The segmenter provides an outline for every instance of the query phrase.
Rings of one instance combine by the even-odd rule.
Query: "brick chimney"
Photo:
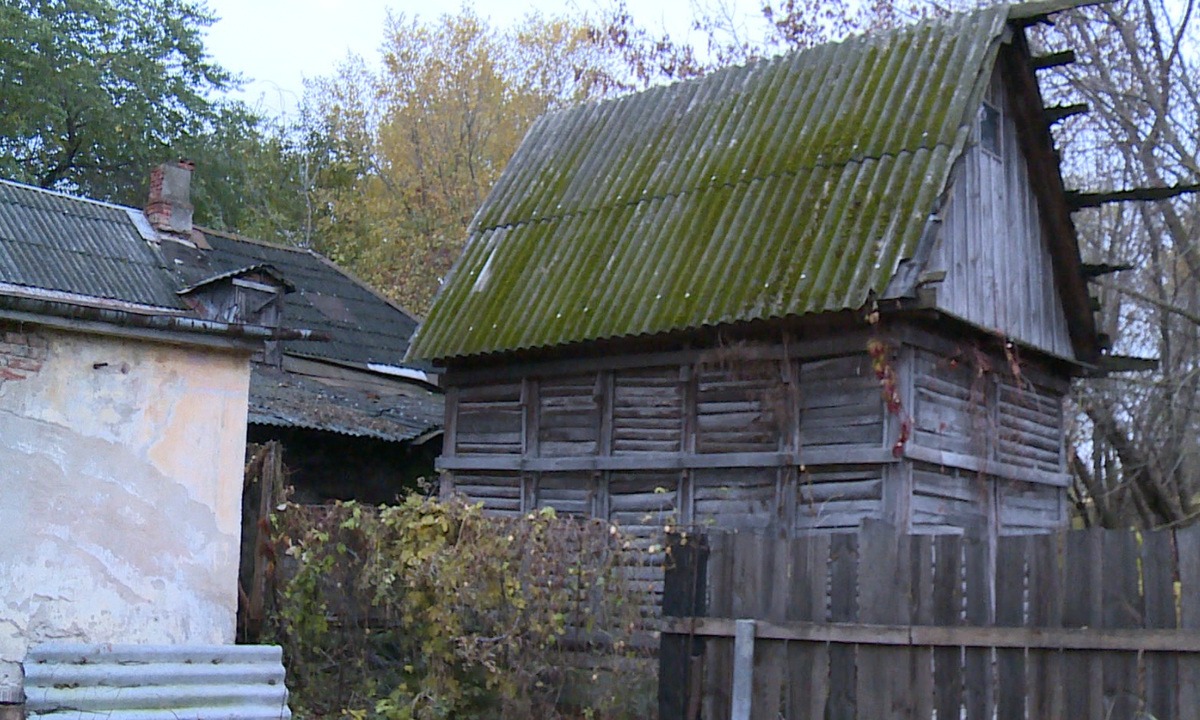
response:
[[[176,163],[164,163],[154,168],[151,173],[149,196],[144,211],[149,222],[157,231],[189,237],[193,229],[193,207],[190,201],[190,180],[194,166],[194,162],[183,160]]]

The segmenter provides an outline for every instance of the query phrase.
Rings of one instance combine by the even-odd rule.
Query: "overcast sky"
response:
[[[293,109],[302,93],[302,78],[329,74],[351,51],[373,61],[381,39],[386,10],[432,19],[446,12],[456,12],[462,6],[453,2],[421,2],[417,0],[207,0],[207,6],[219,19],[208,31],[207,47],[214,58],[227,69],[239,73],[249,80],[241,97],[250,104],[272,114]],[[473,5],[478,13],[499,25],[508,25],[536,8],[546,14],[560,14],[594,7],[592,0],[476,0]],[[628,4],[638,23],[656,30],[665,28],[678,38],[687,34],[690,17],[690,0],[629,0]],[[734,4],[752,13],[757,6],[757,0],[735,0]]]

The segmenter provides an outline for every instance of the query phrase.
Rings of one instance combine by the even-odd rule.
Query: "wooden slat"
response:
[[[1174,532],[1178,562],[1180,588],[1179,592],[1180,628],[1193,632],[1200,629],[1200,525],[1194,525]],[[1178,661],[1178,680],[1179,696],[1178,701],[1180,709],[1192,709],[1200,707],[1200,655],[1182,656]]]
[[[1148,629],[1173,629],[1177,627],[1175,604],[1174,579],[1175,562],[1166,562],[1174,559],[1171,534],[1166,531],[1142,532],[1141,557],[1140,565],[1142,572],[1144,627]],[[1156,718],[1171,718],[1180,717],[1175,690],[1178,664],[1175,655],[1161,654],[1151,654],[1145,658],[1145,708],[1149,716]]]
[[[857,618],[857,551],[858,539],[856,535],[844,533],[834,535],[831,544],[830,575],[831,579],[830,622],[854,622]],[[829,648],[830,672],[830,694],[826,715],[827,720],[855,720],[856,695],[855,684],[855,652],[853,647],[838,645]]]
[[[1059,561],[1059,551],[1062,540],[1062,535],[1048,535],[1032,538],[1029,559],[1029,614],[1031,626],[1052,629],[1061,626],[1062,592],[1062,576]],[[1061,653],[1055,650],[1029,649],[1030,678],[1028,707],[1031,719],[1063,717],[1064,688]]]
[[[948,629],[961,624],[962,590],[962,539],[958,536],[939,536],[934,540],[935,570],[933,592],[934,622]],[[935,648],[934,655],[935,705],[938,718],[959,718],[961,713],[963,686],[962,667],[962,651],[959,647]]]
[[[991,604],[992,576],[986,536],[981,526],[976,526],[964,537],[965,583],[966,623],[977,628],[992,624]],[[968,647],[964,652],[964,676],[966,720],[992,720],[995,696],[992,675],[992,658],[990,649]]]
[[[1101,605],[1101,555],[1103,534],[1098,531],[1079,531],[1067,534],[1064,563],[1065,571],[1065,600],[1063,608],[1063,623],[1065,627],[1100,627],[1102,622]],[[1082,655],[1064,655],[1064,683],[1069,690],[1066,694],[1066,716],[1083,720],[1104,720],[1103,699],[1103,678],[1101,658],[1092,654]]]
[[[831,542],[829,534],[795,539],[792,543],[791,562],[791,591],[784,619],[791,622],[799,621],[825,623],[828,604],[827,584]],[[829,651],[826,643],[792,642],[787,645],[789,674],[787,718],[824,718],[829,695]]]
[[[1111,531],[1103,534],[1102,549],[1104,561],[1104,576],[1102,588],[1102,615],[1105,629],[1130,628],[1142,627],[1137,539],[1132,532]],[[1106,718],[1134,717],[1138,704],[1138,656],[1132,653],[1109,652],[1104,655],[1102,666],[1104,674],[1104,710]]]
[[[893,624],[907,622],[911,615],[911,555],[908,535],[899,535],[893,525],[880,521],[865,522],[860,534],[859,557],[859,622]],[[858,657],[857,694],[859,717],[912,717],[913,707],[909,670],[913,663],[909,650],[883,646],[861,645],[856,648]]]
[[[1021,627],[1025,625],[1025,578],[1026,539],[1019,537],[999,538],[996,559],[996,625],[1002,627]],[[996,658],[999,692],[997,698],[997,720],[1024,720],[1026,713],[1025,703],[1027,695],[1025,649],[1002,649],[997,651]]]

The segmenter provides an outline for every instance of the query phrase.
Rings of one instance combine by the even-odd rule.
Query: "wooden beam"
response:
[[[1167,187],[1141,188],[1101,193],[1086,193],[1078,191],[1067,191],[1067,201],[1072,211],[1086,208],[1097,207],[1107,203],[1141,201],[1154,201],[1168,199],[1184,194],[1200,192],[1200,184],[1177,185]]]
[[[1031,62],[1035,70],[1046,69],[1070,64],[1076,62],[1076,53],[1072,50],[1068,50],[1041,56],[1035,56],[1031,58]]]
[[[955,626],[887,625],[840,622],[774,622],[757,619],[755,623],[756,639],[879,646],[997,648],[1050,650],[1200,653],[1200,631],[1192,630]],[[738,620],[723,618],[675,618],[663,617],[661,630],[662,634],[680,634],[724,638],[736,637]]]
[[[1133,269],[1133,265],[1124,263],[1118,264],[1100,263],[1092,264],[1086,263],[1082,265],[1084,277],[1090,279],[1125,270]]]
[[[1109,355],[1100,359],[1099,368],[1105,373],[1118,372],[1143,372],[1156,370],[1159,365],[1159,360],[1152,358],[1147,358],[1119,355]]]
[[[1054,106],[1043,108],[1043,117],[1047,125],[1052,125],[1074,115],[1086,113],[1090,111],[1090,106],[1086,103],[1079,103],[1070,105]]]

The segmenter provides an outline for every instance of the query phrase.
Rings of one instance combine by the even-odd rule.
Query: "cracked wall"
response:
[[[37,368],[30,364],[0,381],[0,626],[0,686],[32,643],[53,640],[80,642],[232,643],[235,634],[240,510],[249,370],[246,355],[47,330],[0,328],[8,348],[40,348]]]

